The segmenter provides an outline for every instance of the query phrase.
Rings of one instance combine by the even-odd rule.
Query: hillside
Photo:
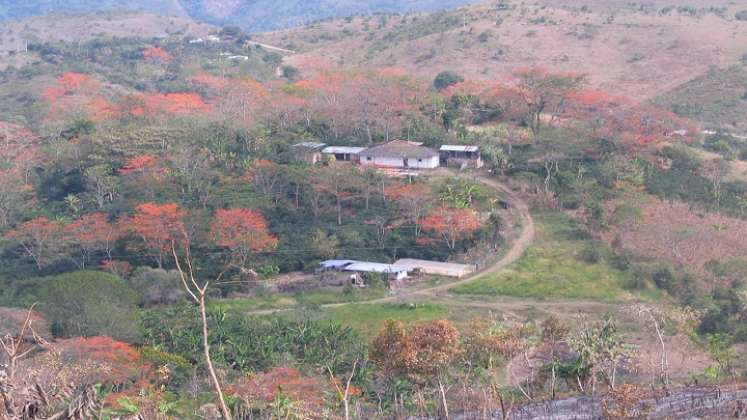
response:
[[[747,137],[710,129],[709,125],[739,128],[747,98],[747,12],[733,0],[700,0],[695,8],[673,0],[649,0],[643,6],[621,0],[493,0],[484,4],[425,14],[373,14],[262,34],[197,22],[192,17],[112,10],[72,14],[56,13],[10,21],[0,32],[0,401],[0,419],[100,418],[310,420],[528,418],[547,413],[614,418],[745,418],[747,410]],[[444,6],[449,1],[321,0],[303,9],[295,1],[217,0],[189,3],[214,22],[269,25],[292,24],[300,9],[315,15],[367,7]]]
[[[366,1],[356,0],[337,1],[333,0],[323,0],[311,2],[298,0],[278,2],[270,0],[262,0],[250,2],[197,0],[180,0],[185,9],[194,19],[220,25],[235,25],[254,31],[297,26],[324,19],[339,18],[356,15],[378,13],[396,13],[425,12],[450,9],[474,2],[476,0],[405,0],[401,1],[383,0]]]
[[[57,2],[46,0],[33,0],[25,2],[19,2],[12,0],[2,0],[0,4],[0,20],[21,19],[51,13],[85,13],[95,11],[138,11],[170,16],[190,16],[197,21],[223,26],[234,25],[253,31],[292,27],[320,20],[375,13],[396,13],[425,12],[449,9],[476,2],[473,0],[405,0],[401,1],[383,0],[368,1],[354,0],[337,1],[333,0],[324,0],[312,2],[297,0],[278,2],[271,0],[245,1],[233,0],[176,0],[158,1],[140,0],[125,2],[113,0],[77,0],[62,2]]]
[[[37,58],[34,54],[28,54],[24,52],[27,43],[66,41],[70,42],[83,42],[102,37],[130,37],[134,34],[144,38],[162,38],[170,35],[185,36],[203,36],[213,29],[211,25],[197,23],[186,17],[174,17],[136,12],[94,12],[78,15],[51,15],[34,17],[4,23],[4,29],[0,35],[0,71],[10,65],[17,67],[30,62]]]
[[[71,14],[113,10],[150,12],[165,15],[186,16],[178,0],[161,0],[157,1],[143,0],[130,0],[126,1],[114,0],[67,0],[63,2],[44,0],[21,1],[9,0],[1,0],[0,5],[0,20],[15,20],[52,13],[67,13]]]
[[[595,2],[590,6],[581,6],[583,2],[566,0],[525,7],[516,2],[470,6],[450,12],[402,17],[366,17],[343,21],[327,22],[312,26],[256,35],[254,39],[300,51],[298,55],[288,59],[289,64],[301,64],[309,59],[323,57],[330,62],[345,67],[399,67],[429,78],[446,69],[453,69],[468,78],[500,79],[509,75],[513,69],[529,66],[539,66],[587,74],[592,84],[605,90],[638,98],[649,98],[668,91],[707,72],[710,67],[726,68],[738,63],[747,49],[747,22],[734,20],[739,7],[712,7],[713,2],[699,2],[697,7],[671,6],[675,2],[663,2],[647,7],[624,6],[615,1]]]

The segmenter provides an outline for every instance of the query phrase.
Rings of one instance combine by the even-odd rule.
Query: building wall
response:
[[[405,168],[404,162],[404,158],[380,157],[372,157],[372,160],[369,160],[365,157],[361,157],[360,162],[362,165],[371,166],[375,166],[397,168]],[[439,167],[439,156],[433,156],[435,157],[423,159],[420,163],[417,158],[408,158],[408,164],[407,168],[420,169],[431,169]]]

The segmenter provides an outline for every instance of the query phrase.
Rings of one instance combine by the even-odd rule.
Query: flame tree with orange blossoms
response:
[[[108,260],[111,260],[111,254],[115,243],[120,236],[120,232],[118,227],[108,221],[106,214],[100,212],[84,214],[81,218],[64,227],[64,231],[72,247],[77,249],[81,259],[75,259],[77,265],[83,270],[95,252],[102,252],[106,254]]]
[[[216,211],[214,219],[210,227],[210,234],[214,242],[218,245],[229,249],[231,253],[231,263],[239,268],[242,272],[246,272],[246,264],[252,253],[274,249],[278,244],[278,239],[269,233],[267,222],[261,214],[252,210],[238,209],[221,209]]]
[[[455,250],[457,242],[468,238],[476,231],[480,228],[480,222],[473,210],[468,208],[461,209],[443,206],[430,212],[421,222],[423,231],[434,233],[442,238],[450,250]]]
[[[140,238],[143,247],[147,253],[155,259],[159,268],[163,267],[166,256],[172,253],[174,238],[181,232],[186,230],[184,223],[185,211],[176,204],[171,203],[167,204],[143,203],[137,206],[135,214],[129,217],[121,218],[118,223],[123,232],[129,232]]]

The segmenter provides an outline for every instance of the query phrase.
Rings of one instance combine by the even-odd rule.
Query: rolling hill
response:
[[[84,13],[94,11],[109,11],[113,10],[140,11],[172,16],[189,16],[198,21],[222,26],[233,25],[252,31],[266,30],[296,26],[324,19],[345,17],[362,14],[424,12],[448,9],[475,2],[475,0],[320,0],[313,1],[289,0],[280,2],[272,0],[138,0],[131,1],[111,0],[72,0],[63,2],[48,0],[33,0],[22,2],[11,0],[0,0],[0,20],[19,19],[51,13]]]
[[[325,22],[305,27],[254,35],[255,40],[299,51],[297,55],[287,58],[287,64],[300,65],[306,60],[321,57],[341,67],[400,67],[428,78],[445,69],[455,70],[466,77],[481,79],[497,79],[509,76],[514,69],[529,66],[539,66],[587,74],[592,85],[612,92],[640,99],[648,99],[670,91],[708,72],[712,67],[725,68],[743,64],[741,60],[747,51],[747,22],[734,18],[743,6],[716,6],[717,2],[698,2],[697,7],[681,6],[682,2],[661,1],[644,6],[625,5],[616,0],[592,1],[588,7],[575,0],[560,0],[535,4],[512,2],[474,5],[451,11],[407,16],[377,16]]]

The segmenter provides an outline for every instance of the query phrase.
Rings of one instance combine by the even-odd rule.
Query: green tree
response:
[[[111,274],[93,271],[76,271],[56,276],[47,277],[39,291],[40,308],[52,324],[55,333],[64,336],[91,336],[104,335],[127,341],[136,340],[140,335],[137,304],[139,299],[138,294],[128,286],[124,280]]]
[[[442,72],[438,74],[434,80],[433,85],[436,90],[441,91],[449,87],[464,81],[464,78],[460,75],[453,71],[448,70]]]

